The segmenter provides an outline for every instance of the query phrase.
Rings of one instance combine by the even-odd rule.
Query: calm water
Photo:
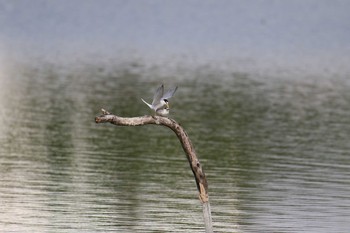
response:
[[[150,100],[157,85],[162,81],[168,86],[179,85],[179,89],[171,103],[172,117],[182,124],[190,136],[207,176],[215,232],[348,232],[350,228],[350,81],[342,77],[266,77],[227,72],[199,71],[162,75],[153,70],[144,70],[135,66],[131,70],[121,67],[110,70],[84,67],[70,71],[47,67],[39,69],[20,69],[1,73],[0,79],[0,232],[204,232],[202,212],[194,180],[185,156],[174,134],[168,129],[156,126],[130,127],[118,127],[108,124],[94,124],[94,117],[99,114],[102,107],[120,116],[135,116],[148,114],[147,106],[140,101],[141,97]]]

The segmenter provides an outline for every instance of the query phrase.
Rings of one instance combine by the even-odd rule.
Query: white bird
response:
[[[170,110],[168,98],[169,99],[173,96],[176,91],[178,87],[173,88],[164,93],[164,85],[162,84],[156,91],[153,98],[152,104],[147,103],[146,101],[141,98],[141,99],[150,109],[154,110],[156,114],[161,116],[165,116],[169,114],[169,108]]]

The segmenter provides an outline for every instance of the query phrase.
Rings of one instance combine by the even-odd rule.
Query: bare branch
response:
[[[95,120],[96,123],[110,123],[119,126],[140,126],[150,124],[162,125],[167,127],[174,131],[180,141],[184,151],[185,151],[188,160],[196,181],[197,188],[199,192],[199,198],[202,203],[208,202],[208,184],[200,163],[197,157],[193,146],[187,134],[183,128],[174,120],[166,117],[158,116],[149,116],[133,117],[129,118],[121,117],[111,114],[107,110],[102,109],[103,115],[96,117]]]
[[[211,233],[213,232],[212,225],[211,213],[209,201],[208,190],[208,184],[204,173],[201,165],[196,155],[193,145],[183,127],[174,120],[166,117],[158,116],[146,116],[126,118],[114,115],[103,109],[102,110],[103,115],[96,117],[95,120],[96,123],[110,123],[119,126],[140,126],[149,124],[153,124],[165,126],[171,129],[175,133],[179,140],[186,155],[192,171],[194,175],[197,187],[199,194],[199,198],[202,204],[205,224],[206,232]]]

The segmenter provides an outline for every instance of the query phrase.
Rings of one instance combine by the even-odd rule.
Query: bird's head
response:
[[[163,99],[163,100],[165,103],[166,108],[170,108],[169,105],[169,101],[167,99]]]

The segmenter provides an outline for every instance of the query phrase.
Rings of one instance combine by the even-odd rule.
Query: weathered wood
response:
[[[209,201],[208,189],[208,185],[205,174],[199,161],[192,143],[187,134],[181,125],[174,120],[166,117],[158,116],[146,116],[126,118],[114,115],[103,109],[102,108],[103,115],[98,116],[94,119],[96,123],[110,123],[119,126],[140,126],[149,124],[153,124],[165,126],[171,129],[176,135],[180,141],[183,149],[186,155],[192,171],[194,175],[197,187],[199,194],[199,198],[203,206],[204,217],[206,228],[206,232],[213,232],[212,228],[211,215]]]
[[[188,136],[183,127],[178,124],[175,120],[166,117],[158,116],[147,116],[124,118],[126,117],[121,117],[111,114],[102,108],[103,115],[95,117],[95,123],[106,123],[108,122],[118,126],[140,126],[150,124],[162,125],[167,127],[174,131],[176,135],[180,141],[184,151],[185,151],[188,160],[192,171],[194,175],[198,191],[199,191],[199,198],[202,203],[208,202],[208,184],[204,173],[201,165],[198,159],[194,148]]]

